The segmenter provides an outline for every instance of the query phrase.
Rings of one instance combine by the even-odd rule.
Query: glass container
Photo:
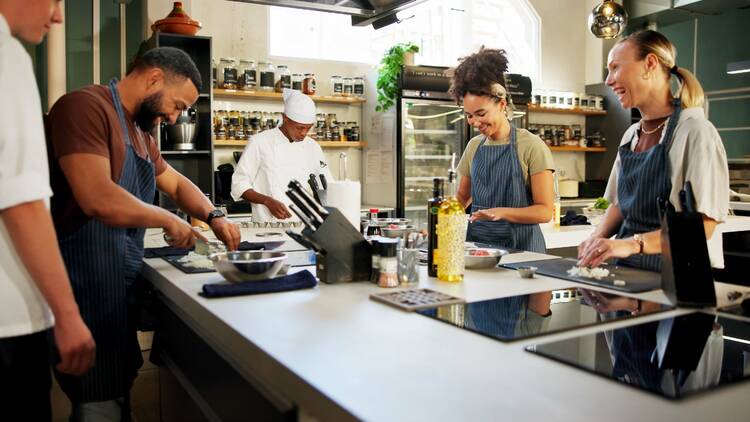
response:
[[[274,87],[275,77],[275,68],[271,62],[259,62],[258,68],[260,75],[260,84],[259,89],[266,91],[273,91]]]

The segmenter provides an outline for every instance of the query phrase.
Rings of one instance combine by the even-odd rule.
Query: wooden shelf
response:
[[[365,141],[353,142],[344,142],[326,141],[316,142],[323,148],[363,148],[367,145]],[[213,143],[215,147],[243,147],[248,144],[246,140],[236,140],[233,139],[229,140],[214,140]]]
[[[549,108],[536,106],[532,105],[528,105],[528,111],[531,112],[549,113],[558,114],[571,114],[575,115],[598,116],[602,116],[608,113],[604,110],[593,110],[573,109],[569,109]]]
[[[282,101],[282,94],[277,92],[257,91],[245,91],[235,90],[213,89],[214,98],[227,98],[251,100]],[[314,95],[310,96],[315,102],[336,104],[355,105],[359,105],[365,103],[365,99],[353,97],[339,97]]]
[[[579,152],[605,152],[607,148],[603,147],[590,147],[568,146],[549,146],[550,150],[554,152],[555,151]]]

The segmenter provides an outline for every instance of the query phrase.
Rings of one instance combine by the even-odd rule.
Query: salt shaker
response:
[[[406,241],[400,241],[401,245],[398,255],[398,270],[399,280],[402,285],[413,283],[418,283],[419,279],[419,271],[418,267],[419,257],[419,251],[417,248],[417,244],[419,237],[419,233],[410,233],[406,239]]]
[[[397,241],[390,239],[382,239],[380,243],[380,254],[378,282],[378,287],[399,287],[398,269],[397,248]]]

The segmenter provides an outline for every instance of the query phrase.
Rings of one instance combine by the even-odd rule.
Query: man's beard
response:
[[[161,93],[156,93],[144,99],[136,115],[135,122],[140,129],[146,132],[150,132],[156,124],[156,119],[164,115],[159,111],[162,95]]]

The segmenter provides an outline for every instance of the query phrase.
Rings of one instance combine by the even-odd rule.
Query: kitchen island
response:
[[[344,420],[543,420],[548,421],[593,420],[658,420],[667,421],[746,420],[750,412],[750,381],[680,401],[670,401],[525,352],[525,345],[572,337],[572,331],[505,344],[413,313],[404,312],[370,300],[369,294],[386,291],[366,282],[320,286],[316,288],[284,293],[207,300],[198,295],[203,284],[224,281],[217,273],[186,275],[161,259],[146,259],[143,274],[157,290],[166,312],[187,336],[194,335],[204,346],[191,348],[185,344],[187,358],[165,362],[209,420],[283,419],[296,417],[297,411],[321,421]],[[541,275],[534,279],[520,279],[515,271],[503,269],[467,271],[464,283],[455,284],[442,283],[427,277],[423,266],[419,287],[427,287],[472,301],[581,286]],[[255,392],[233,396],[226,390],[227,370],[235,379],[244,381]],[[274,407],[273,417],[260,417],[241,405],[257,395],[263,398],[258,406]],[[609,328],[690,312],[681,309],[605,325]],[[661,290],[636,296],[666,304],[666,298]],[[203,354],[213,354],[222,361],[220,369],[212,370]],[[720,299],[728,289],[748,289],[716,283]],[[517,254],[505,258],[522,261],[538,255]],[[604,330],[600,326],[576,330],[576,334]],[[194,366],[209,366],[196,375],[190,373]],[[294,249],[296,245],[291,241],[280,249]],[[165,348],[164,358],[177,351]]]

